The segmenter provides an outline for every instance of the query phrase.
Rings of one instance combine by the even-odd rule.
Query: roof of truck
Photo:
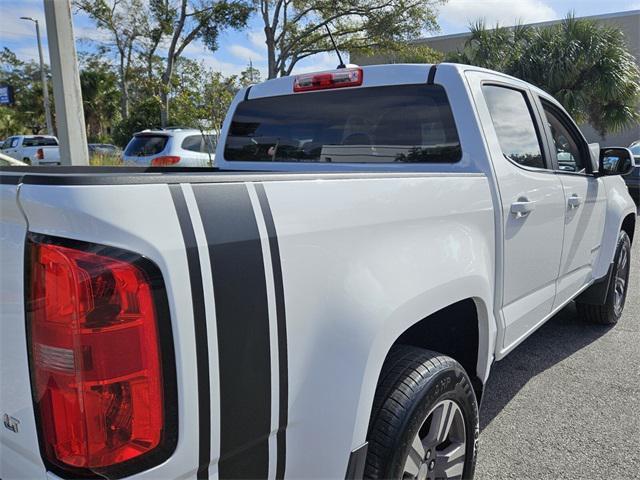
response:
[[[528,83],[515,77],[499,72],[480,67],[470,65],[453,63],[425,64],[400,64],[393,64],[370,65],[364,66],[350,65],[346,68],[362,68],[364,81],[362,87],[426,83],[432,71],[437,83],[437,70],[445,69],[450,72],[455,71],[462,72],[470,70],[484,72],[488,74],[501,76],[508,81],[526,86],[549,98],[547,93]],[[293,86],[295,79],[299,74],[268,80],[248,87],[241,92],[245,100],[264,97],[286,95],[293,95]],[[324,73],[319,71],[309,73]],[[301,75],[309,75],[306,73]]]

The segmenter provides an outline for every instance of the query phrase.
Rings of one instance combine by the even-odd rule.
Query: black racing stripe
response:
[[[285,475],[286,455],[286,431],[288,420],[288,368],[287,335],[286,317],[282,270],[277,234],[271,210],[263,184],[257,183],[255,187],[268,233],[272,267],[273,271],[277,319],[279,375],[279,415],[277,439],[277,458],[276,479],[283,479]]]
[[[269,320],[264,261],[258,227],[247,188],[244,184],[216,185],[198,185],[193,187],[203,224],[208,245],[213,279],[218,340],[220,390],[220,452],[219,475],[221,479],[240,478],[268,478],[269,452],[268,440],[271,422],[271,378]]]
[[[209,472],[211,441],[211,428],[210,385],[207,331],[202,275],[197,243],[193,227],[184,195],[180,185],[170,185],[169,187],[177,213],[180,226],[184,240],[189,271],[196,343],[197,378],[198,382],[199,436],[199,449],[197,479],[209,479]]]

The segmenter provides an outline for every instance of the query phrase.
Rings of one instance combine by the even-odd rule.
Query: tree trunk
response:
[[[120,60],[119,75],[121,94],[121,115],[123,120],[127,120],[129,113],[129,105],[128,84],[126,76],[126,71],[124,63],[124,57],[125,56],[121,55]]]
[[[267,46],[268,60],[268,79],[272,79],[277,77],[278,71],[276,65],[276,51],[275,36],[273,30],[269,26],[265,26],[264,30],[265,32],[265,42]]]
[[[161,127],[166,128],[168,124],[169,106],[169,96],[166,89],[164,87],[164,82],[160,92],[161,106]]]

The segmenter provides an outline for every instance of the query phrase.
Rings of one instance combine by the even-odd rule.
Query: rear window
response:
[[[168,141],[168,137],[164,135],[135,135],[126,148],[125,155],[130,156],[148,156],[157,154],[163,151]]]
[[[440,85],[405,85],[317,92],[249,100],[240,103],[234,113],[224,152],[226,161],[369,163],[452,163],[461,159],[461,148],[453,117],[445,91]]]
[[[37,147],[54,146],[58,146],[58,142],[56,138],[38,137],[34,137],[32,138],[24,138],[23,141],[22,146],[27,147]]]
[[[192,135],[185,137],[180,147],[185,150],[202,153],[215,153],[215,137],[211,135]]]

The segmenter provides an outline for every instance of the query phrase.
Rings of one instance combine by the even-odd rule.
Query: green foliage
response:
[[[39,64],[33,61],[26,62],[19,60],[13,52],[5,47],[0,53],[0,84],[13,85],[14,91],[15,104],[9,107],[3,107],[0,116],[0,130],[9,132],[8,135],[20,133],[38,134],[46,132],[46,125],[44,113],[43,95]],[[45,72],[48,76],[49,70],[45,65]],[[53,94],[49,85],[51,98]],[[16,130],[11,130],[12,124]]]
[[[132,137],[133,133],[146,129],[160,126],[160,101],[158,97],[149,97],[145,99],[142,99],[134,105],[129,116],[118,123],[113,130],[113,142],[120,147],[124,147]]]
[[[290,74],[294,66],[301,60],[317,53],[331,51],[333,48],[326,27],[330,28],[339,49],[348,51],[382,48],[387,49],[392,45],[422,36],[424,32],[437,30],[436,7],[446,0],[352,0],[335,2],[335,0],[257,0],[263,18],[269,65],[269,78]]]
[[[395,42],[384,48],[375,48],[361,49],[353,52],[363,55],[372,56],[380,56],[384,58],[386,63],[419,63],[428,64],[441,62],[444,58],[444,54],[424,44],[412,42],[408,43],[400,42]]]
[[[13,108],[5,106],[0,106],[0,140],[13,135],[20,134],[27,134],[31,133],[22,122],[17,111]]]
[[[109,133],[113,125],[117,123],[120,118],[119,108],[121,95],[118,85],[117,76],[110,66],[98,57],[93,56],[86,59],[80,73],[80,78],[83,101],[85,121],[87,128],[88,142],[102,142],[109,138]]]
[[[624,33],[620,29],[569,16],[559,24],[545,27],[535,27],[519,26],[512,29],[500,27],[489,31],[482,22],[471,27],[471,36],[462,51],[448,56],[447,61],[471,64],[504,72],[534,84],[554,96],[577,121],[591,123],[603,137],[608,132],[616,132],[640,122],[638,107],[640,103],[640,71],[625,41]]]

